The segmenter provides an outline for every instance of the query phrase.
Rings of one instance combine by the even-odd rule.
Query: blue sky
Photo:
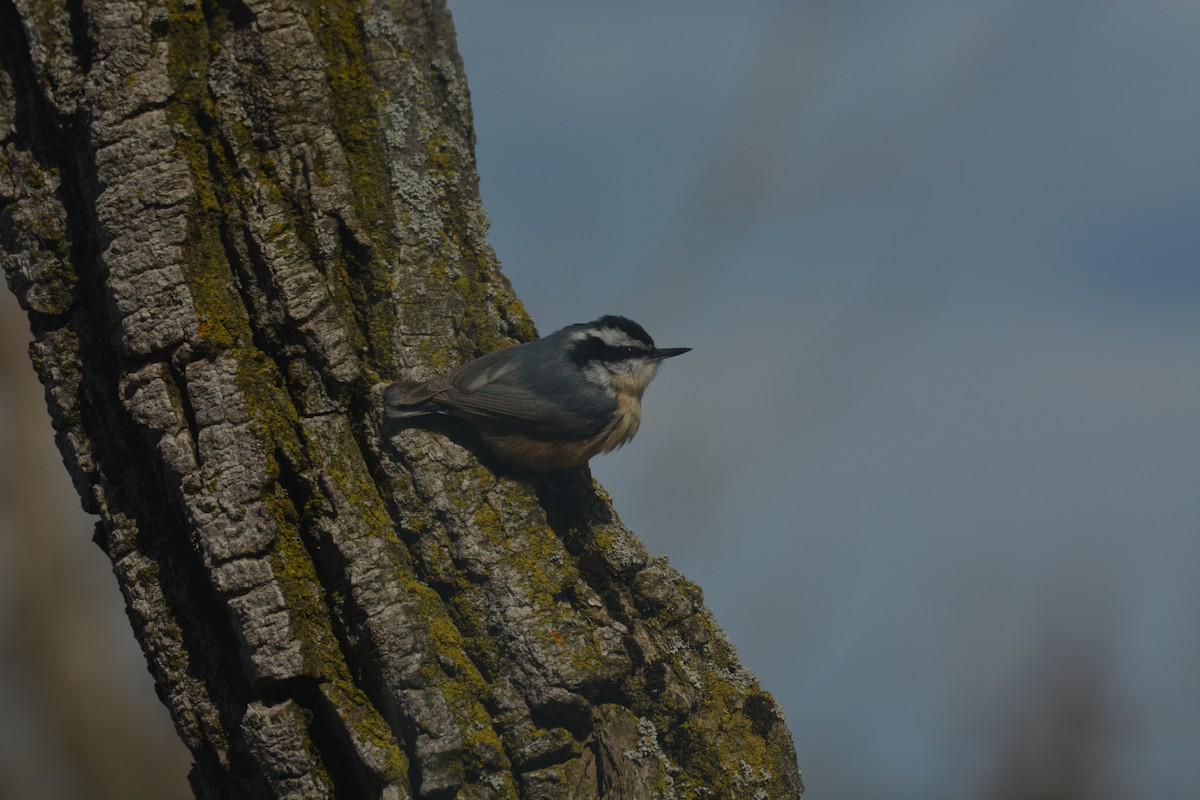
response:
[[[746,661],[786,708],[811,798],[979,797],[998,792],[1016,748],[1052,730],[1063,689],[1092,692],[1087,797],[1200,795],[1200,573],[1200,103],[1200,7],[1181,2],[1023,3],[962,2],[570,4],[451,2],[475,110],[482,191],[501,263],[543,332],[610,312],[640,320],[662,345],[696,348],[667,366],[647,395],[643,430],[628,448],[592,462],[623,518],[650,546],[697,582]]]

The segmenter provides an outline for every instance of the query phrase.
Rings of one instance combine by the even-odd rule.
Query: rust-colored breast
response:
[[[636,433],[640,424],[640,403],[637,398],[621,393],[618,397],[618,407],[613,424],[598,436],[586,439],[552,441],[530,437],[515,432],[495,432],[481,431],[487,445],[502,459],[516,466],[531,470],[559,469],[583,465],[595,455],[613,450],[629,441]]]

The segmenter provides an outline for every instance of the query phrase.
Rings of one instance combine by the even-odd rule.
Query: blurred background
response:
[[[542,333],[612,312],[638,319],[662,345],[696,348],[666,366],[646,397],[643,430],[631,446],[592,462],[627,525],[695,582],[750,668],[785,707],[811,799],[1200,798],[1200,269],[1200,5],[1180,0],[1023,2],[916,0],[904,3],[771,0],[583,4],[451,0],[474,105],[482,195],[493,222],[491,243]],[[120,596],[58,460],[12,296],[0,298],[0,676],[0,798],[184,798],[186,765],[124,618]],[[27,599],[53,586],[53,603]]]

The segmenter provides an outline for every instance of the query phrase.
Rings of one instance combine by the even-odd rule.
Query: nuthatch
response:
[[[598,453],[611,451],[632,439],[640,425],[642,395],[664,359],[688,352],[691,348],[657,348],[642,326],[624,317],[608,315],[589,323],[568,326],[536,341],[512,346],[475,359],[429,381],[391,384],[384,393],[387,415],[399,419],[441,414],[466,420],[500,459],[522,469],[537,471],[579,466]]]

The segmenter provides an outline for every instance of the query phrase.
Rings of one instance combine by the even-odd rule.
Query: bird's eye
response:
[[[621,352],[624,357],[633,357],[639,354],[639,349],[632,346],[628,346],[621,348]]]

